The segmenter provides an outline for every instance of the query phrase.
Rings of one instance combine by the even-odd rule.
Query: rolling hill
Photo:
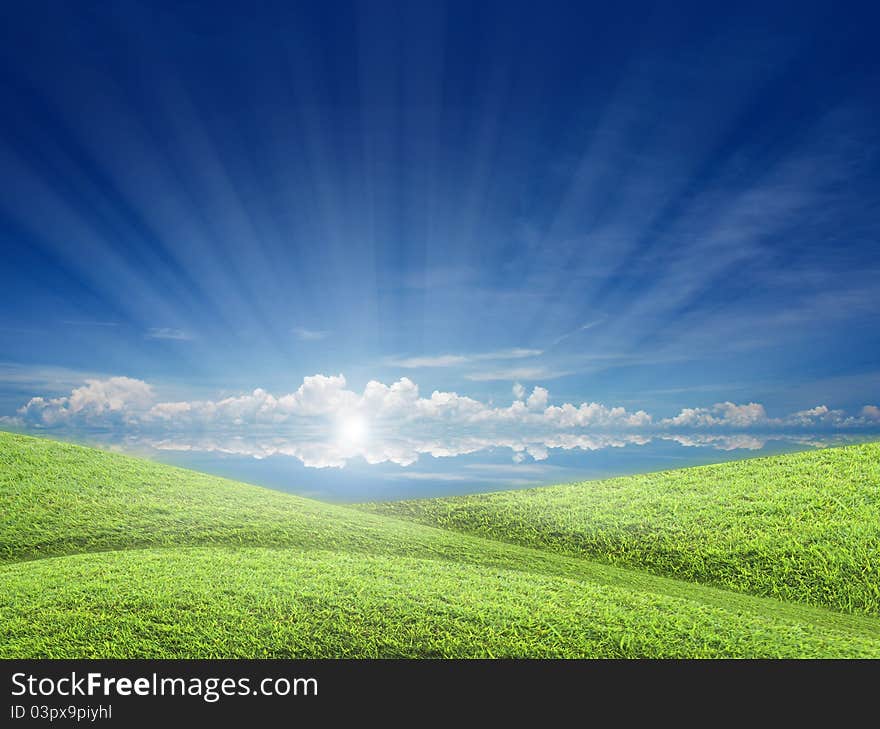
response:
[[[704,574],[687,575],[693,582],[667,576],[649,557],[642,566],[629,554],[618,561],[574,543],[562,529],[546,529],[545,542],[529,537],[540,520],[536,505],[531,522],[519,517],[478,529],[463,522],[451,523],[414,504],[370,506],[394,515],[323,503],[108,452],[0,432],[0,657],[750,657],[880,657],[880,623],[868,601],[829,607],[761,597],[698,583],[712,581]],[[835,520],[824,555],[842,544],[855,564],[877,535],[866,522],[876,501]],[[643,510],[642,534],[669,528],[662,520],[652,527],[653,512]],[[831,467],[832,472],[860,483],[862,470]],[[582,527],[589,507],[569,517]],[[690,545],[701,544],[695,526],[687,532]],[[804,488],[804,503],[816,506],[809,488]],[[779,482],[786,478],[785,458],[780,459]],[[846,594],[841,579],[835,595]],[[865,592],[857,580],[854,596]]]
[[[576,484],[446,498],[370,504],[363,506],[370,511],[556,553],[587,558],[748,593],[831,607],[842,611],[880,615],[880,443],[870,443]]]

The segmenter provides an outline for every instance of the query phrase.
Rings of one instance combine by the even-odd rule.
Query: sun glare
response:
[[[341,438],[351,444],[358,444],[363,442],[367,436],[367,425],[365,419],[359,415],[349,415],[342,419],[339,426],[339,433]]]

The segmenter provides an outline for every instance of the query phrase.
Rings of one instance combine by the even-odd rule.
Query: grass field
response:
[[[476,497],[372,506],[394,516],[323,503],[111,453],[3,432],[0,436],[0,657],[741,657],[880,657],[880,620],[867,588],[877,571],[869,560],[865,579],[856,569],[832,581],[834,599],[815,600],[811,593],[787,595],[788,602],[745,593],[761,591],[760,584],[735,583],[736,591],[698,583],[716,581],[710,572],[688,574],[664,567],[663,560],[636,562],[631,549],[619,557],[590,548],[575,534],[592,535],[609,528],[600,520],[589,526],[597,489],[639,489],[625,480],[507,494],[519,501],[536,500],[533,508],[485,507],[475,526],[466,520]],[[792,574],[823,570],[829,554],[845,551],[834,564],[857,564],[877,540],[877,446],[821,452],[843,460],[840,468],[829,464],[835,497],[823,502],[812,492],[826,481],[801,482],[803,508],[830,526],[810,534],[824,546],[790,555],[799,567]],[[714,488],[703,486],[696,469],[651,477],[678,483],[680,526],[664,515],[660,486],[639,502],[623,497],[597,514],[630,508],[632,545],[642,533],[642,554],[650,556],[657,532],[671,536],[678,528],[688,544],[734,563],[742,558],[732,539],[717,538],[710,525],[751,518],[755,524],[740,526],[758,539],[769,522],[778,524],[778,549],[793,548],[799,535],[781,534],[787,520],[765,515],[760,505],[730,516],[723,500],[716,505],[724,514],[701,526],[724,491],[720,465]],[[804,470],[804,455],[777,459],[778,467],[756,466],[787,495],[784,500],[793,510],[799,488],[785,479]],[[781,567],[773,575],[790,593],[797,582]],[[544,499],[557,499],[558,509],[542,516]],[[686,495],[686,482],[697,484],[702,497]],[[754,489],[771,498],[771,484],[754,484]],[[496,510],[507,519],[483,524]],[[554,494],[567,493],[567,508]],[[532,534],[544,528],[544,542]],[[463,518],[450,522],[452,510]]]
[[[844,611],[880,615],[880,442],[585,483],[448,498],[372,504],[365,507],[375,512],[507,542],[704,583],[763,596],[827,606]]]

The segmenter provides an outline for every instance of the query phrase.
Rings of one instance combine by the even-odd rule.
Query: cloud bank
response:
[[[74,388],[68,396],[53,398],[33,397],[17,412],[25,423],[49,426],[72,424],[136,424],[155,400],[153,387],[143,381],[126,377],[112,377],[107,379],[88,379],[83,386]]]
[[[426,455],[441,459],[506,448],[515,464],[546,461],[552,451],[583,451],[640,446],[662,439],[687,447],[707,447],[720,450],[760,450],[770,440],[785,440],[811,446],[828,443],[829,438],[852,438],[844,434],[880,428],[880,407],[868,404],[853,414],[821,405],[772,418],[761,403],[720,402],[708,407],[682,408],[677,414],[659,418],[645,411],[593,402],[554,402],[548,389],[513,384],[511,404],[500,406],[451,391],[435,390],[424,396],[415,382],[405,376],[389,384],[372,380],[359,392],[350,388],[343,374],[306,376],[296,391],[275,395],[261,388],[235,396],[212,400],[162,400],[155,386],[130,377],[91,378],[62,397],[33,397],[12,416],[0,417],[0,422],[27,428],[81,428],[102,430],[116,443],[120,439],[158,451],[205,452],[260,458],[289,455],[311,468],[341,468],[355,458],[370,464],[392,463],[406,468]],[[365,438],[351,439],[344,424],[354,419],[366,423]]]
[[[643,433],[685,432],[705,430],[832,429],[880,426],[880,406],[866,405],[855,415],[821,405],[779,417],[770,417],[762,404],[724,402],[708,407],[685,408],[672,417],[658,418],[642,409],[636,410],[594,402],[553,404],[549,391],[538,385],[529,391],[520,384],[514,385],[511,405],[499,406],[450,391],[434,390],[428,397],[421,394],[418,385],[406,376],[388,385],[373,379],[360,393],[349,388],[344,374],[306,376],[294,392],[275,395],[261,388],[239,395],[216,400],[162,401],[153,386],[141,380],[125,377],[88,380],[68,395],[54,398],[34,397],[19,409],[15,419],[19,424],[40,427],[70,426],[117,427],[168,430],[190,430],[194,428],[235,429],[257,426],[308,425],[320,427],[356,416],[387,432],[453,427],[462,432],[481,434],[504,430],[512,433],[573,431]]]
[[[123,425],[172,429],[197,426],[236,427],[251,425],[276,425],[315,420],[331,421],[358,415],[385,427],[408,427],[416,424],[470,427],[509,426],[540,426],[554,429],[595,427],[619,429],[651,425],[652,417],[642,409],[634,412],[621,407],[610,407],[597,403],[549,405],[549,391],[537,385],[527,396],[525,390],[507,407],[497,407],[455,392],[434,390],[429,396],[422,396],[417,385],[405,376],[389,385],[373,380],[359,393],[347,388],[345,376],[316,374],[305,378],[297,391],[277,396],[259,387],[247,394],[215,400],[159,401],[152,386],[143,381],[125,377],[89,381],[66,396],[53,398],[34,397],[18,410],[18,416],[26,424],[45,426],[70,425],[103,426]]]

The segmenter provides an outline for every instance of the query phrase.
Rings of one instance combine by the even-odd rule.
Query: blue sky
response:
[[[40,425],[88,400],[90,419],[143,426],[156,403],[216,403],[261,389],[279,400],[303,387],[305,377],[345,375],[332,402],[368,414],[391,412],[365,402],[367,382],[416,384],[419,393],[406,403],[455,426],[506,421],[590,429],[647,411],[654,425],[693,412],[681,425],[731,424],[722,403],[760,406],[764,415],[740,424],[791,424],[811,408],[826,407],[817,424],[873,423],[880,397],[880,59],[875,12],[867,4],[567,3],[82,3],[28,3],[6,11],[0,46],[0,249],[0,415]],[[617,420],[566,419],[543,408],[567,404],[624,408]],[[434,390],[478,402],[482,410],[457,400],[440,413],[429,401]],[[301,412],[309,393],[285,406],[253,405],[262,413]],[[34,397],[67,400],[16,413]],[[522,422],[500,411],[523,402]]]

